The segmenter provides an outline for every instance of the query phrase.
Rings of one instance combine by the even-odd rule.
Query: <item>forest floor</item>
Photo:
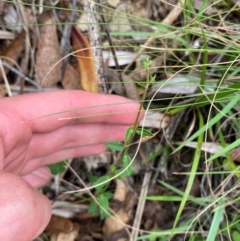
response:
[[[0,71],[0,97],[6,97],[23,94],[64,89],[72,89],[120,95],[142,103],[146,111],[146,116],[137,129],[128,131],[137,131],[130,144],[127,135],[124,143],[113,142],[107,144],[108,150],[101,155],[64,160],[60,163],[50,167],[53,175],[52,179],[42,190],[52,202],[53,213],[51,221],[45,231],[37,240],[63,241],[104,240],[113,241],[122,240],[197,241],[240,240],[239,203],[238,187],[239,179],[239,110],[240,68],[239,64],[240,42],[240,3],[236,0],[220,0],[216,1],[196,0],[173,0],[169,1],[153,0],[111,0],[94,3],[86,0],[52,1],[7,1],[0,0],[0,42],[1,62],[4,72]]]

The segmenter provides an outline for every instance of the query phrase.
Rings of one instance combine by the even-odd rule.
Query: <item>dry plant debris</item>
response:
[[[72,28],[72,34],[71,36],[73,45],[75,52],[76,57],[77,55],[78,64],[78,68],[80,73],[81,85],[84,91],[93,92],[97,93],[98,89],[97,78],[94,66],[94,62],[91,47],[88,41],[82,33],[74,25]]]
[[[64,73],[64,76],[62,80],[62,84],[64,89],[82,89],[80,83],[80,79],[79,75],[72,65],[71,66],[68,62]]]
[[[61,61],[60,61],[62,57],[58,38],[55,18],[51,12],[47,12],[42,14],[41,19],[43,23],[40,40],[39,41],[37,54],[36,59],[36,73],[37,77],[36,80],[41,86],[46,87],[54,87],[57,83],[61,81],[62,76],[61,69]]]
[[[121,152],[109,151],[100,156],[88,157],[72,160],[71,165],[77,176],[68,169],[62,176],[59,195],[55,195],[55,187],[52,182],[42,190],[51,199],[62,205],[54,210],[66,218],[53,216],[44,234],[52,241],[112,240],[135,240],[140,236],[172,229],[182,200],[186,201],[176,227],[184,230],[173,236],[169,234],[145,237],[145,240],[181,240],[198,241],[207,240],[216,210],[224,209],[215,240],[240,240],[239,215],[239,148],[236,144],[231,151],[222,151],[239,139],[239,105],[235,106],[218,122],[210,126],[200,147],[197,138],[185,142],[200,129],[198,125],[202,117],[204,124],[210,122],[232,98],[220,99],[228,92],[239,94],[239,26],[240,6],[237,0],[203,1],[195,0],[191,1],[177,0],[109,0],[100,1],[105,21],[97,14],[103,47],[106,78],[108,93],[122,95],[137,101],[143,101],[145,109],[149,104],[146,119],[139,124],[154,134],[139,140],[136,136],[130,146],[129,155],[133,158],[138,144],[141,143],[132,167],[135,175],[122,179],[116,179],[102,190],[114,195],[109,201],[111,215],[104,220],[86,211],[92,201],[88,192],[69,194],[65,194],[66,190],[74,191],[85,187],[79,178],[90,188],[92,176],[101,177],[111,173],[112,164],[117,166]],[[88,25],[86,15],[83,10],[84,0],[66,1],[44,1],[45,8],[37,1],[33,4],[26,0],[21,3],[0,1],[0,56],[3,64],[4,74],[0,71],[0,97],[5,97],[11,92],[15,95],[43,91],[63,89],[80,89],[93,92],[99,92],[98,77],[95,72],[92,50],[89,41]],[[142,61],[149,57],[153,62],[149,69],[143,68]],[[1,79],[4,75],[8,79],[10,92]],[[155,75],[156,82],[148,86],[147,81]],[[110,43],[103,25],[107,26],[113,47]],[[72,28],[68,35],[64,34],[69,23]],[[197,151],[199,159],[196,170],[191,169],[196,163]],[[216,154],[220,157],[213,161],[207,160]],[[150,200],[143,200],[141,195],[152,196]],[[195,175],[189,188],[188,183],[194,172]],[[184,144],[183,148],[174,154],[175,149]],[[91,193],[97,197],[98,193],[95,188]],[[222,196],[223,203],[218,202]],[[225,89],[230,86],[230,91]]]
[[[16,65],[18,59],[23,50],[25,39],[26,36],[25,31],[22,31],[9,45],[1,54],[1,58],[7,62],[10,66],[12,66]],[[4,69],[6,75],[9,71],[9,69],[5,68]],[[0,71],[0,83],[2,79],[2,74]]]

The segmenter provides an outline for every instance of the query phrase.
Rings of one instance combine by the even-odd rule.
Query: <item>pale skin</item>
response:
[[[56,92],[33,94],[1,99],[0,104],[0,200],[0,240],[17,241],[30,241],[37,237],[44,229],[50,219],[51,213],[51,208],[49,200],[36,189],[44,185],[49,179],[51,175],[47,165],[53,163],[70,158],[84,156],[100,154],[106,150],[105,142],[123,140],[126,131],[128,127],[134,124],[139,108],[139,104],[119,96],[94,94],[81,91],[60,91]],[[56,115],[46,116],[55,113],[71,109],[77,109],[77,110]],[[61,119],[61,118],[81,116],[79,119]],[[144,117],[142,112],[140,118]],[[96,108],[91,108],[94,106],[99,106]],[[42,116],[46,117],[38,118]]]

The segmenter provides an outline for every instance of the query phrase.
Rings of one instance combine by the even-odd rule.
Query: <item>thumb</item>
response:
[[[51,207],[49,202],[47,198],[38,191],[32,187],[24,180],[20,176],[13,174],[5,172],[0,171],[0,212],[1,216],[0,223],[0,229],[1,231],[0,240],[16,241],[14,240],[23,241],[30,241],[37,237],[43,231],[45,227],[48,223],[51,215]]]

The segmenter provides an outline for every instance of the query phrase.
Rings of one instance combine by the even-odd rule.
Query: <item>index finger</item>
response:
[[[15,112],[22,117],[23,122],[24,122],[31,126],[32,130],[36,132],[45,132],[54,130],[72,122],[83,123],[104,123],[126,125],[131,125],[134,123],[138,113],[140,105],[135,102],[120,96],[112,95],[106,95],[74,90],[65,90],[61,91],[49,92],[43,93],[31,94],[3,99],[0,104],[0,111],[8,109]]]

